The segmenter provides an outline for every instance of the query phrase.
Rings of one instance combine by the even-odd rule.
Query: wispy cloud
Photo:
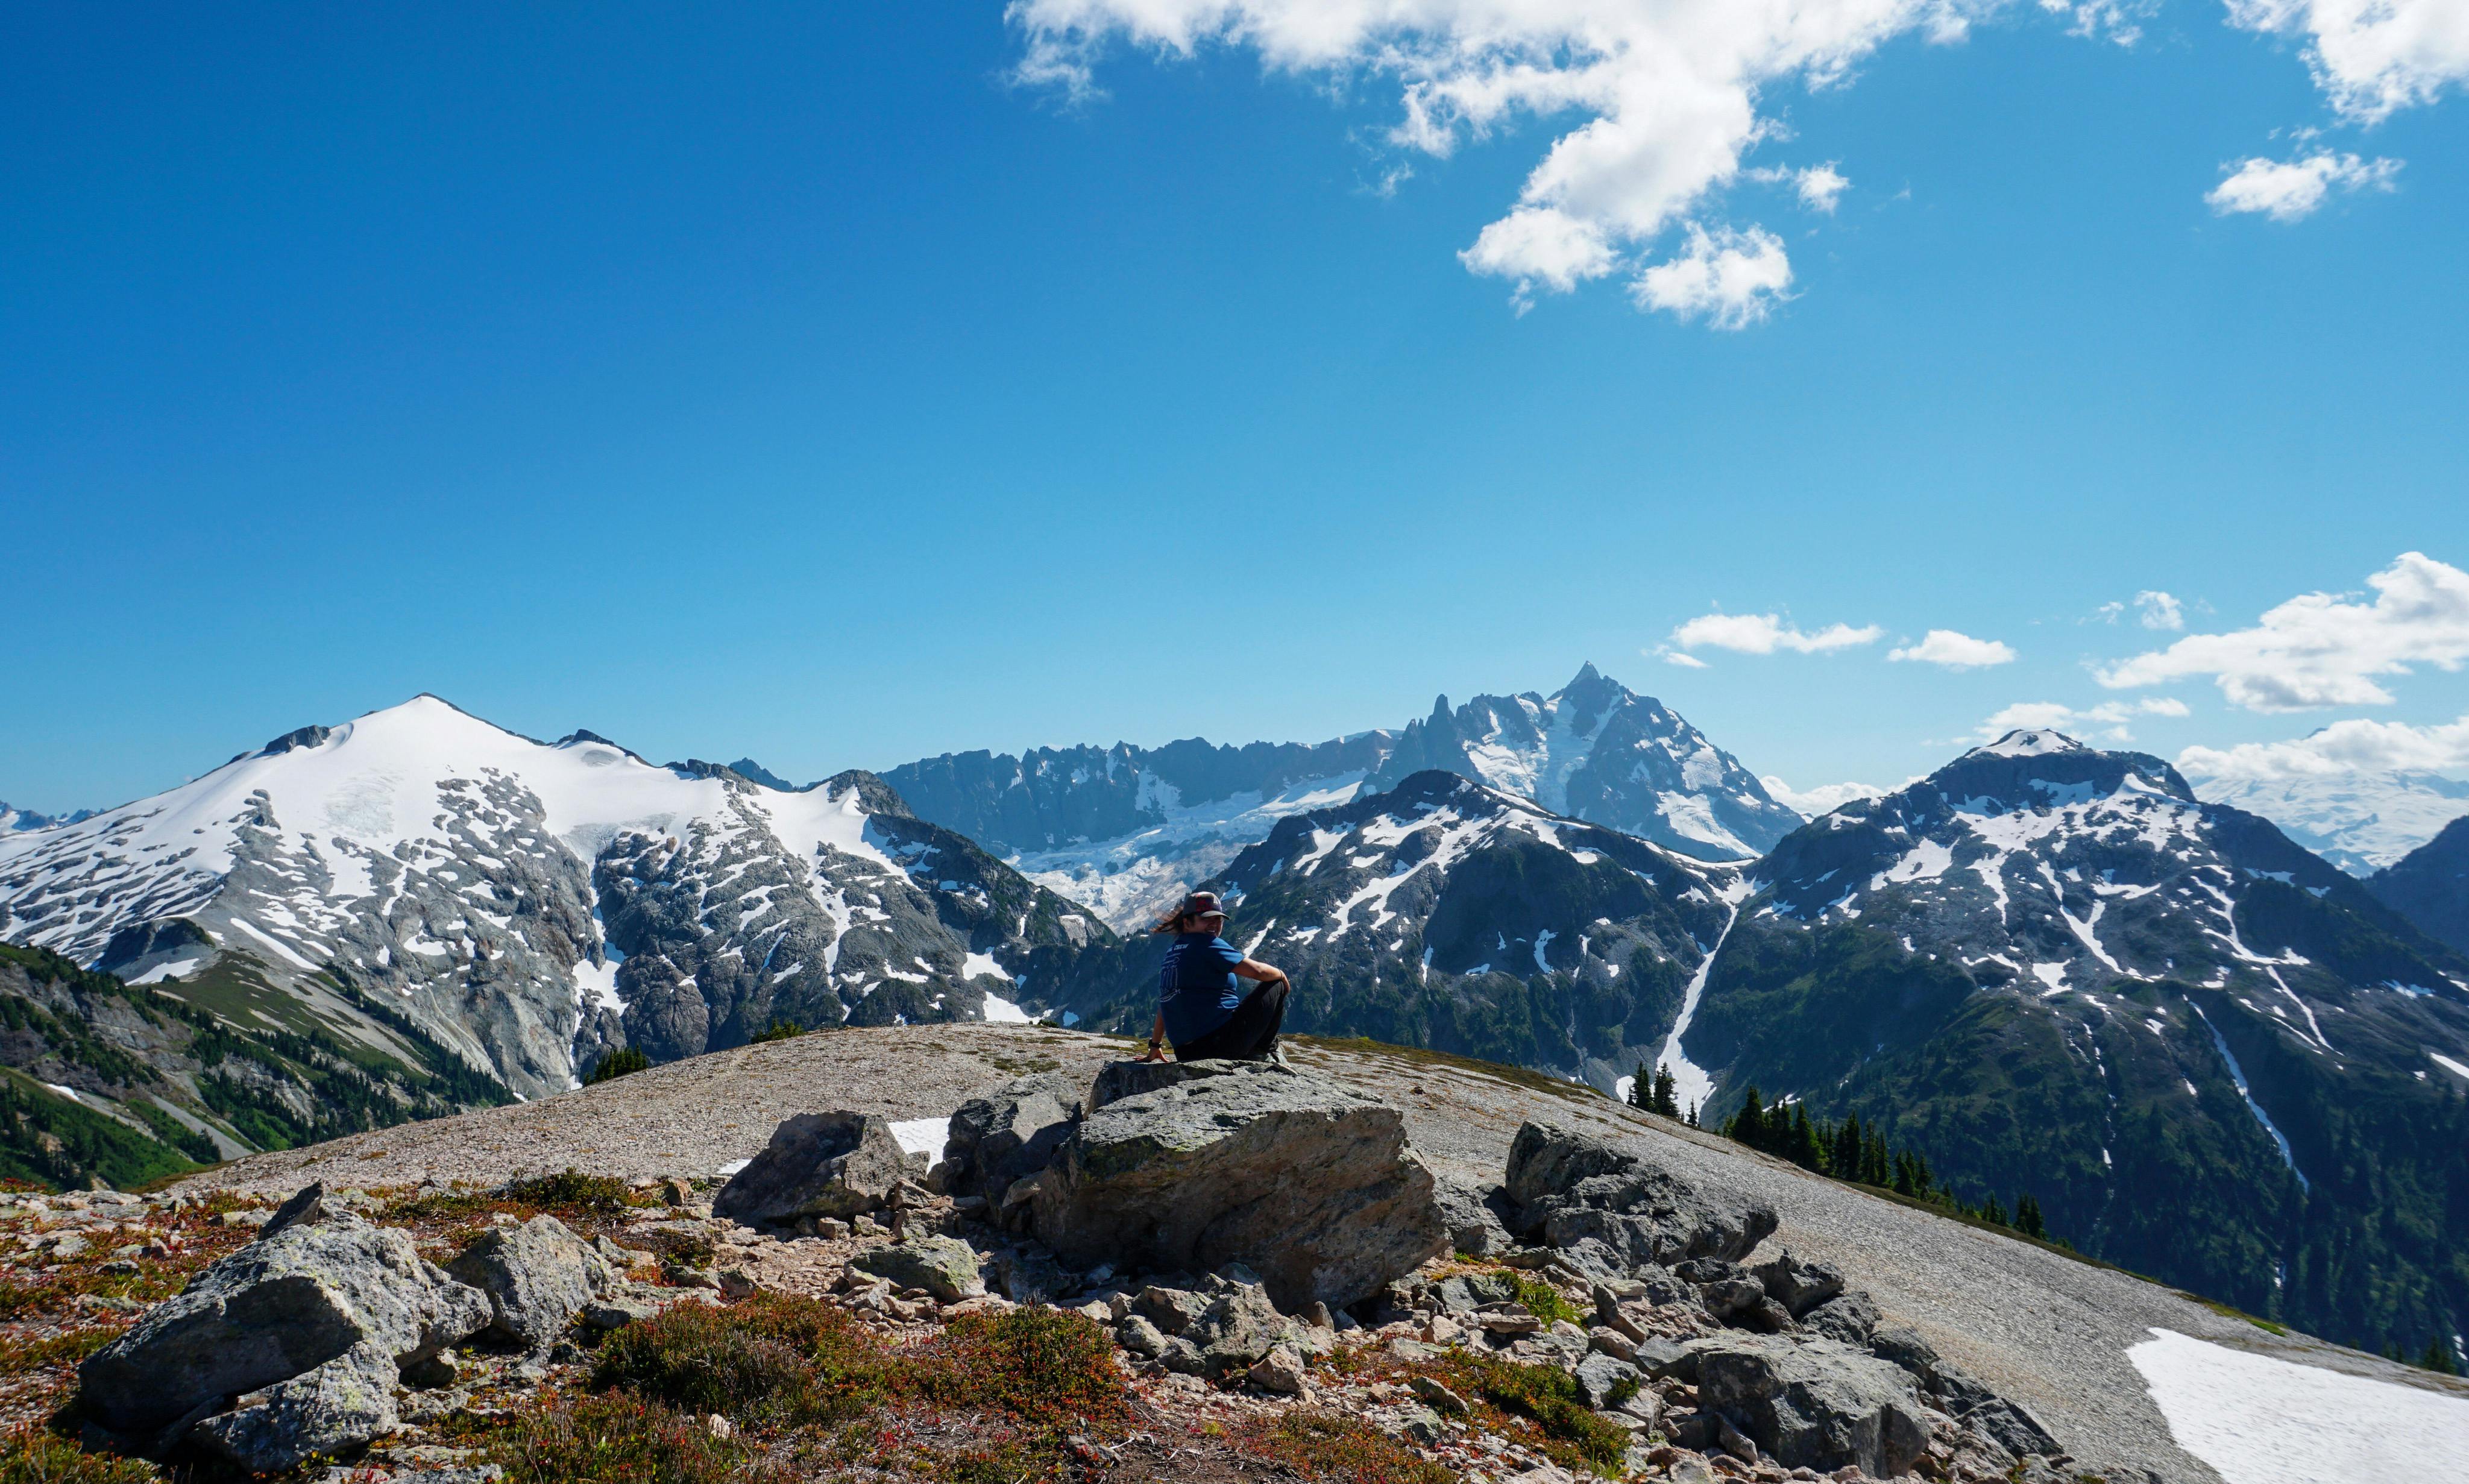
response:
[[[1668,646],[1682,651],[1708,647],[1753,655],[1765,655],[1787,650],[1806,654],[1823,653],[1874,643],[1884,632],[1876,625],[1855,627],[1838,622],[1813,632],[1804,632],[1777,614],[1733,614],[1714,613],[1689,620],[1673,630]]]
[[[1886,655],[1889,661],[1926,662],[1955,670],[1993,666],[2013,662],[2018,653],[2004,642],[1975,638],[1952,630],[1930,629],[1919,643],[1895,648]]]
[[[2190,713],[2185,704],[2173,698],[2156,697],[2131,703],[2110,702],[2084,709],[2054,702],[2019,703],[2008,706],[1985,720],[1973,735],[1980,742],[1994,741],[2014,730],[2055,730],[2121,743],[2134,740],[2130,722],[2138,715],[2182,717]]]
[[[2357,155],[2322,151],[2284,162],[2251,157],[2233,167],[2204,199],[2219,215],[2260,214],[2281,222],[2298,221],[2318,210],[2333,191],[2351,192],[2370,188],[2389,190],[2402,162],[2385,157],[2367,161]]]

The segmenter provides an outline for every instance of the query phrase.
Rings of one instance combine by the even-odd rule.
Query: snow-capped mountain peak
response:
[[[1973,750],[1974,754],[1996,756],[2014,757],[2041,756],[2063,753],[2087,751],[2083,744],[2056,730],[2047,729],[2018,729],[2009,731],[1995,741]]]
[[[187,977],[226,952],[246,952],[339,1027],[360,1020],[352,996],[371,992],[521,1092],[560,1088],[609,1046],[631,1041],[664,1058],[741,1040],[778,1018],[812,1026],[847,1017],[921,1019],[992,1011],[1021,994],[1036,952],[1104,932],[948,832],[916,820],[871,776],[848,775],[808,791],[781,792],[710,766],[658,766],[587,731],[552,745],[518,735],[426,694],[335,727],[304,727],[180,787],[69,825],[0,838],[0,934],[145,977]],[[214,949],[139,963],[156,940],[150,924],[189,918]]]

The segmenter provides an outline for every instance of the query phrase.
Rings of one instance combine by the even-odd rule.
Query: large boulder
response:
[[[1449,1175],[1435,1173],[1435,1194],[1455,1252],[1469,1257],[1498,1256],[1512,1244],[1503,1215],[1508,1205],[1504,1192],[1498,1186],[1481,1187]]]
[[[944,1150],[946,1190],[955,1196],[982,1195],[999,1200],[1014,1182],[1044,1171],[1080,1114],[1085,1093],[1079,1080],[1065,1073],[1050,1072],[1015,1078],[986,1095],[962,1103],[950,1119]]]
[[[911,1173],[906,1155],[887,1120],[851,1111],[794,1115],[778,1125],[764,1150],[732,1177],[713,1200],[713,1215],[750,1224],[789,1224],[809,1217],[845,1218],[884,1208],[893,1188]]]
[[[394,1361],[379,1344],[365,1342],[301,1375],[238,1400],[234,1409],[200,1422],[193,1435],[201,1445],[253,1473],[281,1472],[319,1455],[330,1456],[362,1446],[394,1429],[399,1418],[392,1393],[399,1377]]]
[[[1069,1263],[1204,1272],[1237,1262],[1259,1273],[1278,1305],[1293,1310],[1322,1301],[1335,1309],[1360,1301],[1448,1247],[1449,1233],[1435,1199],[1433,1177],[1408,1146],[1398,1110],[1322,1078],[1271,1064],[1230,1062],[1228,1071],[1121,1099],[1095,1111],[1073,1130],[1038,1184],[1034,1217],[1038,1237]]]
[[[1729,1333],[1693,1348],[1699,1407],[1721,1414],[1784,1469],[1807,1468],[1825,1473],[1852,1465],[1881,1479],[1907,1472],[1923,1454],[1930,1439],[1924,1406],[1912,1378],[1895,1364],[1828,1340]]]
[[[144,1448],[175,1440],[164,1434],[225,1407],[232,1398],[278,1386],[365,1345],[399,1365],[426,1358],[488,1326],[494,1315],[488,1294],[453,1280],[420,1257],[410,1234],[344,1215],[312,1223],[294,1224],[221,1259],[81,1365],[82,1408],[98,1424]]]
[[[1702,1191],[1687,1179],[1599,1138],[1551,1124],[1528,1122],[1514,1138],[1506,1171],[1506,1194],[1515,1203],[1522,1233],[1565,1249],[1590,1242],[1631,1265],[1671,1264],[1698,1257],[1738,1262],[1778,1225],[1772,1207],[1732,1195]]]
[[[489,1294],[493,1314],[492,1329],[504,1338],[535,1350],[554,1342],[587,1305],[610,1290],[618,1278],[606,1258],[553,1217],[542,1215],[527,1222],[497,1227],[480,1236],[447,1269],[452,1277]]]

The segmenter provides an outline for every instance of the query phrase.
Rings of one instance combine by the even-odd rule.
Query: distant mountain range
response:
[[[2469,962],[2260,817],[2196,798],[2170,765],[2145,754],[2093,751],[2049,731],[2022,731],[1977,750],[1904,790],[1840,808],[1788,837],[1761,862],[1678,1045],[1716,1115],[1739,1105],[1747,1088],[1864,1121],[1927,1152],[1939,1174],[1973,1195],[2035,1194],[2053,1227],[2100,1256],[2343,1339],[2413,1343],[2469,1311],[2469,1279],[2457,1236],[2469,1157]]]
[[[2368,889],[2382,901],[2434,939],[2464,954],[2469,954],[2469,816],[2450,823],[2436,837],[2368,879]]]
[[[1318,744],[1213,745],[1196,738],[1161,747],[1036,749],[1023,754],[948,754],[889,769],[882,777],[919,815],[974,838],[1051,889],[1086,903],[1120,931],[1142,926],[1188,889],[1223,869],[1244,848],[1267,838],[1281,820],[1380,792],[1419,772],[1442,770],[1533,801],[1548,812],[1607,826],[1702,860],[1753,858],[1802,821],[1732,756],[1658,701],[1630,691],[1588,665],[1552,695],[1480,696],[1453,709],[1442,696],[1424,720]]]
[[[2425,772],[2382,772],[2286,778],[2256,778],[2195,776],[2190,779],[2198,797],[2269,818],[2297,843],[2349,873],[2362,877],[2391,865],[2432,839],[2451,822],[2469,815],[2469,783]]]
[[[14,807],[0,800],[0,834],[47,828],[65,823],[75,823],[91,817],[94,811],[83,809],[62,816],[52,816]]]
[[[141,984],[214,982],[226,1016],[374,1042],[384,1038],[381,1013],[401,1017],[524,1097],[562,1090],[618,1044],[666,1059],[744,1042],[773,1025],[1020,1016],[1013,998],[1041,996],[1086,946],[1112,939],[1106,927],[952,832],[915,818],[871,775],[846,773],[805,791],[783,792],[700,761],[658,767],[588,731],[550,745],[515,735],[427,696],[336,726],[300,729],[170,792],[58,827],[0,836],[0,939],[51,949]]]

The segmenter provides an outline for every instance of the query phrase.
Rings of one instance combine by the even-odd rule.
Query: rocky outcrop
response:
[[[1111,1062],[1100,1069],[1089,1095],[1089,1109],[1093,1112],[1128,1098],[1192,1081],[1229,1075],[1249,1068],[1274,1067],[1274,1074],[1293,1075],[1282,1064],[1243,1062],[1221,1059],[1154,1061],[1127,1060]]]
[[[878,1117],[843,1111],[796,1115],[780,1123],[764,1150],[730,1179],[713,1200],[714,1215],[750,1224],[789,1224],[807,1217],[845,1218],[885,1208],[894,1188],[911,1173],[907,1158],[888,1122]]]
[[[603,1256],[553,1217],[542,1216],[524,1223],[500,1226],[480,1236],[447,1269],[452,1277],[489,1294],[493,1316],[491,1329],[501,1337],[529,1349],[542,1348],[560,1337],[578,1312],[611,1287],[618,1278]]]
[[[1205,1272],[1236,1262],[1257,1270],[1276,1303],[1293,1310],[1319,1301],[1335,1308],[1360,1301],[1448,1246],[1448,1233],[1434,1196],[1432,1176],[1407,1146],[1398,1111],[1329,1081],[1272,1065],[1245,1064],[1234,1070],[1121,1099],[1095,1111],[1071,1133],[1034,1193],[1037,1236],[1068,1263]]]
[[[1435,1195],[1448,1230],[1453,1250],[1465,1257],[1497,1256],[1513,1244],[1503,1216],[1511,1208],[1504,1192],[1499,1186],[1480,1187],[1453,1177],[1435,1174]]]
[[[455,1281],[420,1258],[410,1234],[342,1215],[313,1223],[295,1224],[225,1257],[83,1363],[79,1372],[84,1415],[135,1446],[149,1449],[173,1442],[189,1426],[226,1408],[232,1398],[265,1392],[256,1419],[236,1421],[214,1434],[255,1460],[270,1456],[282,1438],[318,1439],[321,1451],[358,1428],[381,1429],[387,1408],[356,1401],[369,1377],[394,1383],[383,1367],[421,1360],[488,1326],[494,1314],[488,1294]],[[309,1374],[348,1357],[342,1368],[308,1380]]]
[[[1607,1257],[1630,1265],[1673,1264],[1701,1257],[1738,1262],[1777,1226],[1772,1207],[1699,1189],[1689,1181],[1601,1139],[1546,1123],[1528,1122],[1514,1139],[1506,1171],[1506,1194],[1515,1205],[1519,1232],[1563,1249],[1582,1249],[1599,1264]]]
[[[1064,1073],[1045,1073],[1015,1078],[989,1094],[962,1103],[950,1120],[943,1154],[945,1189],[955,1196],[981,1195],[998,1202],[1014,1182],[1045,1171],[1079,1115],[1086,1092],[1079,1079]]]

